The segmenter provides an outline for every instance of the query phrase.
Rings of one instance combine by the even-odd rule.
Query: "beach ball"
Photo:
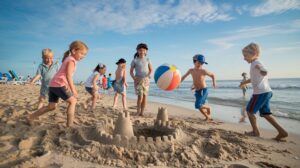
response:
[[[167,64],[162,64],[164,65],[159,66],[155,71],[154,77],[156,85],[161,89],[168,91],[169,91],[173,90],[177,88],[181,82],[181,74],[179,70],[178,70],[176,66]]]

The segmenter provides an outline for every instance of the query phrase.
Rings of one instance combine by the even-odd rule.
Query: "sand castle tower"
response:
[[[130,119],[129,113],[127,112],[123,112],[125,113],[119,113],[119,115],[115,125],[115,128],[113,134],[116,135],[118,134],[125,137],[126,135],[129,138],[133,137],[134,135],[132,123]]]
[[[167,108],[159,107],[158,110],[157,119],[156,117],[155,125],[158,126],[163,126],[167,125],[168,121],[168,117]]]

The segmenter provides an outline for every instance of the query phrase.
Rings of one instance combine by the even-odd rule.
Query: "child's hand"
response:
[[[242,88],[244,84],[242,83],[244,82],[240,82],[240,83],[239,87]]]
[[[127,89],[128,86],[127,81],[125,84],[124,84]]]
[[[76,99],[78,96],[78,94],[76,90],[73,91],[73,95]]]

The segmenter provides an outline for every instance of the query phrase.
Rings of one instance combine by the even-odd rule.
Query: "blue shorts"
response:
[[[271,93],[273,92],[268,92],[266,93],[259,94],[255,95],[252,95],[252,97],[248,103],[247,108],[246,107],[247,112],[255,114],[259,111],[260,112],[260,116],[269,115],[273,113],[271,113],[270,104],[270,100],[273,94]]]
[[[195,93],[196,100],[195,103],[195,108],[198,109],[202,107],[206,102],[206,101],[208,94],[208,89],[206,88],[202,88],[204,89],[196,90]]]

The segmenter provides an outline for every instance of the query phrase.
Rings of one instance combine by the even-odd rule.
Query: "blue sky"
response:
[[[75,40],[82,40],[90,47],[87,57],[78,63],[75,79],[76,81],[85,80],[97,63],[102,62],[108,66],[108,72],[114,73],[116,67],[115,62],[122,57],[128,61],[128,70],[137,44],[141,42],[147,43],[149,47],[148,55],[155,69],[162,64],[167,63],[176,65],[183,74],[193,66],[192,56],[197,53],[205,54],[208,64],[205,68],[215,73],[218,79],[241,79],[241,72],[249,72],[249,65],[243,60],[241,49],[252,41],[260,44],[262,50],[261,59],[270,73],[270,78],[281,78],[300,77],[300,0],[234,0],[230,1],[222,0],[211,1],[201,0],[147,0],[143,1],[127,0],[112,1],[108,0],[81,1],[77,0],[13,0],[0,0],[0,73],[13,69],[20,75],[27,76],[28,74],[32,75],[41,61],[41,49],[50,48],[54,51],[55,57],[60,60],[64,52],[68,49],[68,45]]]

